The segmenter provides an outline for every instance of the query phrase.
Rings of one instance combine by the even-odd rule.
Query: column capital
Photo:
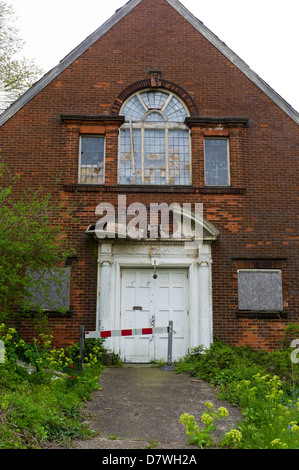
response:
[[[198,257],[196,261],[197,261],[198,266],[208,266],[213,263],[212,262],[211,256],[208,254],[203,254]]]
[[[112,266],[113,265],[113,261],[112,257],[108,256],[103,256],[98,259],[98,263],[100,266],[104,265],[108,265]]]
[[[113,264],[112,245],[111,243],[103,243],[99,245],[98,262],[99,265],[103,265],[107,264],[111,265]]]

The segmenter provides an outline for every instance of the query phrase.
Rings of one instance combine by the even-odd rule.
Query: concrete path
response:
[[[98,379],[103,389],[95,391],[93,400],[86,404],[86,422],[90,428],[99,432],[99,437],[77,442],[73,446],[78,449],[146,449],[150,448],[163,449],[194,449],[194,446],[187,445],[185,427],[179,421],[181,414],[186,413],[194,415],[198,425],[202,425],[200,418],[205,408],[204,402],[208,401],[212,402],[215,408],[225,406],[229,412],[228,418],[217,422],[217,430],[214,435],[215,441],[220,441],[225,432],[235,427],[240,418],[240,411],[229,403],[218,401],[215,390],[206,383],[185,373],[178,374],[172,371],[166,371],[150,365],[126,365],[118,368],[106,368]]]

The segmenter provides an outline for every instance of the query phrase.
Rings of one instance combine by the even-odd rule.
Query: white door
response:
[[[152,326],[152,319],[153,315],[152,306],[151,271],[147,270],[137,270],[127,269],[122,271],[121,313],[121,329],[144,328]],[[125,336],[121,338],[120,353],[121,359],[126,362],[150,362],[153,355],[153,344],[152,335],[143,335],[139,336]]]
[[[189,325],[189,317],[188,313],[189,305],[188,270],[183,269],[161,269],[156,270],[157,278],[153,277],[154,269],[122,269],[121,315],[121,329],[156,327],[167,327],[172,319],[174,330],[172,353],[172,359],[176,360],[188,353]],[[121,338],[120,351],[121,359],[126,362],[140,362],[147,363],[153,360],[166,360],[168,348],[168,333],[154,335],[126,336]]]

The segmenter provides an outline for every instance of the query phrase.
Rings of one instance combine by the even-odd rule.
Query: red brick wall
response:
[[[20,174],[20,187],[34,187],[42,183],[45,189],[75,207],[75,212],[80,220],[80,230],[67,226],[69,235],[76,245],[79,254],[72,264],[72,318],[52,318],[49,325],[55,329],[56,344],[64,345],[78,339],[80,323],[94,329],[96,298],[96,271],[97,267],[95,245],[83,234],[88,225],[95,222],[94,212],[96,205],[103,201],[117,202],[117,171],[118,127],[117,123],[97,124],[97,131],[106,133],[106,155],[105,188],[92,188],[77,191],[79,134],[91,130],[88,123],[65,124],[60,119],[60,114],[111,115],[115,110],[116,100],[126,88],[142,80],[149,80],[149,70],[162,70],[162,80],[186,91],[199,115],[217,117],[240,116],[249,118],[248,126],[226,128],[230,138],[231,178],[232,188],[225,191],[204,188],[203,147],[204,134],[209,132],[210,126],[192,126],[192,146],[193,190],[183,191],[178,188],[163,191],[162,195],[149,189],[127,189],[127,202],[179,202],[203,202],[204,215],[221,233],[219,240],[212,245],[213,263],[213,291],[214,335],[234,344],[250,344],[255,347],[271,349],[277,346],[286,323],[298,321],[298,223],[296,219],[298,208],[298,163],[299,131],[297,125],[238,69],[163,0],[144,0],[46,87],[0,129],[1,146],[3,158],[12,170]],[[269,258],[283,260],[283,279],[285,319],[238,318],[236,260]],[[30,330],[22,326],[23,335]]]

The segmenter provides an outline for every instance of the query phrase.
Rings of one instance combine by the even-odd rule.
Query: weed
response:
[[[159,444],[158,442],[159,441],[151,440],[150,439],[149,444],[150,445],[146,446],[146,449],[152,449],[156,448]]]
[[[206,411],[201,415],[201,420],[204,425],[203,429],[200,429],[195,420],[194,416],[187,413],[184,413],[180,418],[180,422],[186,426],[186,434],[188,438],[188,443],[192,445],[196,445],[201,448],[209,448],[213,446],[213,440],[211,436],[212,431],[216,430],[216,426],[215,421],[223,419],[228,416],[228,412],[226,408],[220,407],[216,412],[214,409],[214,405],[210,402],[206,402]]]
[[[245,347],[232,347],[218,341],[213,344],[208,351],[201,347],[196,348],[177,365],[177,372],[188,371],[192,375],[207,381],[217,389],[219,399],[226,400],[241,407],[242,419],[237,428],[229,431],[218,446],[227,446],[235,448],[270,449],[299,449],[299,364],[293,364],[290,358],[290,350],[285,347],[270,353]],[[211,445],[209,429],[200,430],[194,421],[188,417],[189,431],[194,442],[201,446]],[[288,329],[287,334],[298,332],[294,327]]]

